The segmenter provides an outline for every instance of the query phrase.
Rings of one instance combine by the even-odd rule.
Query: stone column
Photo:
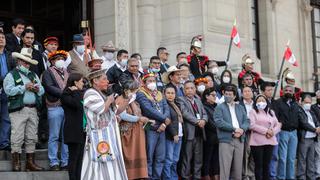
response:
[[[121,49],[124,49],[129,50],[130,48],[129,44],[130,40],[130,36],[129,35],[130,31],[129,24],[129,0],[116,0],[115,3],[115,26],[116,36],[115,38],[117,47]]]
[[[137,29],[139,33],[138,34],[139,37],[137,38],[138,42],[139,43],[135,43],[138,45],[137,52],[138,52],[142,55],[144,59],[143,61],[143,65],[147,65],[151,56],[155,55],[155,52],[157,48],[156,43],[156,36],[157,38],[156,29],[155,17],[156,9],[156,4],[155,0],[137,0],[137,11],[138,25]]]

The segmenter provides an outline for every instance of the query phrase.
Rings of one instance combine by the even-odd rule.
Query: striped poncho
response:
[[[107,111],[105,111],[105,97],[95,89],[90,89],[85,92],[84,98],[84,109],[87,119],[87,128],[90,129],[103,129],[107,131],[108,135],[107,140],[114,150],[115,160],[111,161],[103,162],[97,162],[92,160],[92,148],[95,148],[92,143],[88,140],[89,136],[87,137],[82,168],[81,177],[82,180],[106,180],[104,179],[113,180],[128,180],[125,168],[124,160],[123,160],[120,136],[118,125],[115,115],[111,108]],[[90,130],[89,129],[88,134],[89,134]]]

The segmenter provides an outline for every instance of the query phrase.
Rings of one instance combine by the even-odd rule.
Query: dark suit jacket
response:
[[[81,102],[83,99],[83,92],[81,91],[75,90],[77,91],[72,91],[69,89],[65,89],[63,92],[61,99],[62,106],[64,110],[65,117],[64,130],[64,142],[65,144],[74,143],[84,143],[84,138],[85,138],[84,134],[83,125],[83,112],[84,114],[83,106]]]
[[[299,140],[304,139],[305,137],[306,132],[308,131],[315,132],[316,130],[315,128],[308,123],[308,117],[304,110],[301,108],[302,113],[299,115],[303,116],[301,117],[299,123],[298,136]],[[311,109],[310,113],[312,117],[313,121],[315,125],[316,128],[317,126],[318,128],[319,124],[317,120],[317,118],[314,112]]]
[[[16,62],[12,59],[11,52],[10,52],[5,49],[4,52],[6,58],[7,68],[9,73],[13,68],[15,68],[16,64]],[[0,77],[0,89],[3,85],[3,81],[5,77]]]
[[[166,138],[170,140],[173,140],[173,137],[177,135],[178,135],[179,128],[179,124],[178,115],[177,113],[169,102],[168,101],[168,105],[170,110],[170,115],[169,119],[171,120],[171,123],[167,126],[166,131]],[[176,104],[178,107],[177,103]]]
[[[195,132],[197,127],[198,129],[197,121],[198,123],[198,120],[193,111],[192,105],[186,97],[179,97],[178,96],[177,101],[182,111],[183,118],[184,120],[184,138],[187,140],[193,140],[195,137]],[[208,122],[208,117],[203,105],[201,101],[195,97],[195,102],[198,108],[200,116],[200,118]],[[205,130],[203,127],[201,130],[203,137],[204,140],[206,140],[206,135]]]
[[[317,102],[315,105],[314,103],[311,107],[311,109],[314,113],[316,117],[319,124],[320,124],[320,106],[319,108]]]
[[[161,64],[160,69],[160,73],[162,74],[168,70],[165,69],[167,69],[171,66],[169,64],[165,63],[163,64]]]
[[[11,52],[18,52],[20,47],[20,42],[18,42],[18,40],[14,34],[12,33],[7,33],[5,39],[6,37],[6,49]]]
[[[222,103],[216,107],[214,114],[214,118],[215,124],[217,128],[217,132],[218,138],[220,143],[223,142],[229,143],[232,140],[235,129],[232,124],[232,120],[230,111],[229,107],[227,103]],[[250,124],[244,107],[239,104],[235,104],[235,110],[239,125],[239,127],[245,131],[247,131],[249,127]],[[245,136],[241,136],[241,141],[243,141]]]
[[[114,65],[107,71],[107,75],[109,83],[112,84],[117,84],[119,83],[119,79],[123,72],[122,70],[118,68],[116,64]]]

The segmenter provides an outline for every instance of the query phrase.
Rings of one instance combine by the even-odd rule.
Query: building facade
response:
[[[222,60],[226,59],[232,25],[236,17],[237,25],[241,40],[241,49],[233,46],[230,58],[231,68],[236,74],[241,68],[241,59],[244,54],[248,53],[255,58],[255,67],[265,78],[276,79],[280,66],[287,42],[290,41],[290,46],[300,66],[294,67],[286,61],[284,68],[288,67],[295,73],[297,85],[308,91],[318,87],[316,82],[318,69],[314,56],[317,43],[313,43],[315,30],[314,23],[318,2],[307,0],[188,0],[94,0],[94,9],[95,39],[97,47],[112,39],[118,47],[128,49],[130,53],[138,52],[142,54],[146,65],[150,57],[156,54],[156,49],[162,45],[170,51],[169,63],[174,64],[176,54],[181,51],[189,52],[191,38],[196,35],[202,34],[204,38],[202,51],[212,59]]]

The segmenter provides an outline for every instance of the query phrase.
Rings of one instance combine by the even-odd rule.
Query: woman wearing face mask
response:
[[[219,89],[219,93],[223,95],[219,98],[218,96],[217,99],[216,103],[219,104],[223,103],[225,101],[224,99],[223,92],[225,88],[229,85],[231,85],[232,81],[232,74],[230,70],[224,70],[221,74],[220,80],[221,80],[220,88]],[[235,101],[239,101],[238,94],[237,92]]]
[[[141,111],[139,104],[135,101],[136,97],[136,93],[140,85],[137,81],[128,80],[121,83],[124,90],[125,96],[130,99],[129,104],[125,111],[120,114],[121,121],[119,125],[121,137],[122,147],[127,174],[129,179],[143,179],[148,178],[147,165],[147,156],[145,146],[145,133],[143,127],[147,122],[153,122],[146,117],[142,116]]]
[[[253,108],[250,112],[249,116],[250,120],[250,126],[251,134],[249,144],[251,148],[251,153],[252,153],[255,165],[255,178],[258,180],[264,180],[269,179],[269,167],[271,159],[274,146],[278,144],[277,139],[275,135],[280,132],[281,125],[280,125],[274,112],[270,109],[270,105],[267,100],[265,96],[260,94],[256,97],[254,101]]]
[[[214,111],[217,105],[215,101],[216,101],[216,93],[215,88],[209,88],[204,91],[204,92],[202,96],[202,102],[206,111],[208,115],[208,122],[205,127],[205,130],[207,139],[204,143],[203,150],[203,158],[202,175],[204,180],[209,180],[210,178],[213,180],[219,180],[219,143],[217,135],[217,131],[216,126],[215,126],[213,117]]]
[[[63,91],[67,83],[69,75],[66,69],[64,69],[64,63],[68,55],[68,53],[62,50],[60,51],[55,51],[48,54],[48,59],[52,66],[45,71],[43,75],[43,84],[45,89],[46,97],[46,105],[48,109],[47,116],[48,114],[49,131],[48,150],[48,154],[50,165],[51,170],[59,170],[60,168],[66,170],[68,165],[68,147],[64,143],[63,137],[59,142],[59,138],[64,136],[60,134],[64,124],[64,111],[61,105],[61,101],[60,99]],[[58,155],[58,148],[61,141],[61,150],[60,161]]]
[[[201,97],[206,88],[206,86],[208,83],[208,79],[204,78],[199,78],[194,81],[196,86],[197,94]]]

